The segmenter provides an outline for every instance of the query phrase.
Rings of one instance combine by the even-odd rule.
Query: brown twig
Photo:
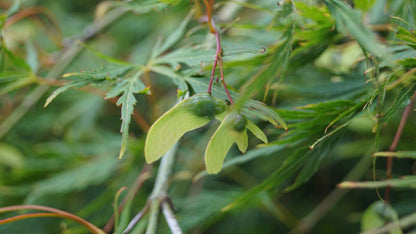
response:
[[[39,210],[51,212],[52,213],[39,213],[20,215],[6,219],[0,220],[0,225],[3,224],[19,220],[28,218],[43,217],[61,217],[70,219],[76,222],[81,224],[90,230],[93,234],[104,234],[104,232],[100,229],[94,225],[83,219],[73,214],[57,209],[49,207],[37,205],[19,205],[15,206],[11,206],[0,208],[0,213],[15,211],[20,210],[29,210],[27,209],[35,210]]]
[[[406,123],[409,116],[412,110],[416,100],[416,91],[415,91],[410,100],[410,102],[406,107],[404,111],[398,128],[392,143],[389,148],[390,153],[391,152],[395,151],[399,142]],[[387,158],[386,169],[386,173],[387,179],[391,179],[392,177],[393,157],[389,157]],[[385,203],[389,203],[390,202],[390,198],[391,186],[387,186],[385,193],[385,197],[384,199]]]

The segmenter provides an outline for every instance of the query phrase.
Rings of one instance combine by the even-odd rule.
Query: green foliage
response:
[[[186,132],[202,127],[210,121],[210,118],[203,116],[199,116],[193,113],[193,103],[191,98],[188,98],[179,103],[163,115],[154,123],[150,129],[146,139],[145,150],[145,155],[147,163],[151,163],[163,156]],[[198,98],[197,96],[193,96],[194,98]]]
[[[414,145],[416,122],[414,117],[416,82],[416,5],[415,1],[357,0],[304,0],[214,1],[212,10],[202,1],[160,0],[106,1],[5,1],[0,4],[0,206],[38,204],[60,208],[101,227],[106,226],[114,213],[115,225],[107,233],[122,233],[141,209],[144,215],[130,233],[169,233],[174,222],[186,233],[271,233],[277,231],[285,233],[410,233],[416,230],[414,190],[416,186]],[[0,212],[0,233],[85,233],[85,227],[58,219],[29,219],[3,224],[2,220],[22,214]],[[161,210],[167,217],[171,201],[177,209],[177,216],[168,223],[159,220]],[[211,33],[207,22],[210,12],[218,35]],[[373,160],[372,168],[362,162]]]
[[[399,234],[403,232],[397,223],[398,217],[396,213],[392,207],[387,204],[386,204],[381,201],[378,201],[374,203],[364,211],[362,218],[361,225],[361,230],[364,231],[368,231],[379,228],[380,227],[387,221],[392,221],[397,225],[395,229],[390,232],[391,233],[395,233]]]

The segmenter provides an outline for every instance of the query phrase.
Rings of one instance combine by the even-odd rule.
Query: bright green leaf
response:
[[[194,114],[190,108],[191,99],[189,98],[177,104],[159,118],[151,127],[148,133],[145,144],[145,157],[147,163],[151,163],[157,160],[161,157],[187,132],[203,126],[209,122],[210,118],[200,117]]]
[[[248,142],[246,130],[238,132],[233,129],[233,120],[236,114],[235,112],[231,112],[226,116],[218,128],[212,136],[209,142],[205,151],[205,161],[206,169],[209,174],[217,174],[221,170],[225,157],[233,144],[237,143],[239,148],[242,152],[246,152]]]
[[[118,99],[117,104],[122,106],[121,111],[121,115],[122,123],[121,128],[122,138],[121,147],[119,155],[119,159],[123,156],[126,150],[127,146],[127,142],[129,129],[129,125],[131,120],[131,116],[134,110],[134,106],[137,102],[136,98],[134,95],[141,92],[145,93],[148,91],[144,85],[140,80],[138,76],[137,76],[130,79],[128,79],[123,87],[123,92],[122,96]]]
[[[239,134],[233,134],[234,139],[239,149],[242,153],[245,153],[247,151],[248,145],[248,140],[247,131],[245,130]]]
[[[397,223],[398,219],[398,216],[395,210],[391,206],[387,204],[382,201],[377,201],[368,207],[364,212],[362,216],[361,223],[361,231],[363,232],[373,230],[383,226],[384,223],[391,221],[393,221],[393,223]],[[401,234],[403,233],[398,224],[395,229],[390,232],[392,234]]]
[[[252,132],[256,137],[265,143],[268,143],[268,141],[267,137],[261,129],[251,121],[249,120],[247,120],[246,128]]]

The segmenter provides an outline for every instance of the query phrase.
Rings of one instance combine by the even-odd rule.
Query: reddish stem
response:
[[[412,96],[410,102],[406,107],[404,111],[398,128],[392,143],[389,148],[389,151],[393,152],[394,151],[395,151],[399,142],[406,123],[409,116],[415,103],[416,99],[416,90],[415,92]],[[386,175],[388,179],[391,179],[392,177],[393,157],[389,157],[387,158],[386,169]],[[386,187],[385,196],[385,203],[389,203],[390,201],[390,196],[391,186]]]
[[[49,207],[42,206],[36,205],[19,205],[15,206],[0,208],[0,213],[13,211],[30,209],[48,211],[53,213],[35,213],[15,216],[7,219],[0,220],[0,225],[11,222],[29,218],[42,217],[58,217],[67,218],[81,224],[87,228],[93,233],[103,234],[105,232],[100,229],[94,225],[83,219],[77,216],[67,212],[57,209]]]
[[[220,75],[221,79],[225,90],[230,101],[231,105],[233,105],[233,101],[230,94],[224,79],[223,68],[222,64],[222,60],[221,57],[219,61]]]
[[[212,86],[214,79],[215,71],[218,63],[219,63],[220,73],[221,79],[225,90],[231,104],[233,104],[233,101],[226,85],[223,72],[222,55],[221,43],[220,36],[218,30],[216,30],[215,22],[212,18],[212,10],[214,2],[214,0],[204,0],[205,6],[206,4],[206,8],[208,19],[208,24],[210,32],[214,34],[216,39],[216,48],[215,59],[212,70],[211,74],[211,78],[208,86],[207,93],[212,94]]]
[[[211,75],[211,77],[207,91],[211,96],[212,85],[214,80],[215,71],[217,66],[218,61],[220,58],[222,52],[221,47],[220,39],[219,34],[217,31],[215,31],[216,41],[217,44],[216,49],[215,59],[212,70]]]
[[[225,82],[223,70],[223,66],[221,54],[222,54],[221,43],[220,36],[218,31],[215,31],[216,43],[217,44],[216,49],[215,60],[213,66],[212,72],[211,73],[211,77],[207,91],[210,95],[211,94],[212,86],[214,79],[215,70],[217,66],[218,62],[219,64],[220,74],[221,80],[223,84],[225,90],[231,104],[233,104],[233,101]]]

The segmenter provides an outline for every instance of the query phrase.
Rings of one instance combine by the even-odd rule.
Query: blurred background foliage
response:
[[[354,233],[370,230],[413,214],[409,225],[391,228],[384,233],[416,233],[415,164],[414,160],[416,119],[411,113],[396,150],[410,152],[407,157],[394,160],[392,177],[400,180],[392,185],[390,204],[381,202],[378,193],[383,197],[386,189],[341,189],[336,186],[344,180],[386,181],[386,158],[371,157],[375,152],[388,151],[395,135],[405,107],[411,103],[415,89],[416,45],[415,27],[416,3],[410,0],[302,0],[296,1],[240,0],[236,1],[215,1],[214,18],[221,33],[226,81],[236,97],[241,96],[263,101],[287,123],[288,131],[274,126],[254,113],[252,119],[268,135],[269,143],[261,145],[255,137],[249,135],[249,151],[242,156],[233,146],[219,175],[208,175],[204,172],[203,155],[206,144],[218,124],[214,122],[201,129],[190,132],[181,139],[173,173],[170,179],[169,195],[176,207],[178,222],[185,233]],[[35,204],[58,208],[79,216],[100,227],[104,227],[114,212],[114,198],[122,187],[132,188],[145,165],[143,150],[147,130],[152,123],[175,103],[178,91],[205,92],[214,57],[215,39],[203,22],[205,11],[203,1],[126,1],[2,0],[0,4],[1,51],[0,72],[0,206]],[[87,233],[85,228],[71,221],[54,218],[35,218],[0,225],[0,233]],[[125,211],[116,230],[122,231],[127,223],[144,205],[152,190],[159,161],[152,166],[152,172]],[[128,133],[126,155],[118,161],[122,135],[120,131],[120,109],[124,114],[124,121],[133,111],[122,108],[135,107]],[[57,77],[69,72],[79,72],[70,82],[80,82],[58,96],[47,108],[43,108],[47,98],[55,90],[68,82]],[[124,101],[122,107],[115,106],[116,98],[104,98],[110,91],[132,95],[136,104]],[[120,84],[134,80],[143,87],[129,94]],[[96,74],[102,71],[105,75],[101,79],[82,76],[87,73]],[[166,222],[160,221],[159,233],[169,233]],[[219,85],[214,87],[214,95],[226,99]],[[129,65],[129,71],[114,73],[114,69]],[[146,219],[133,232],[142,233]],[[1,219],[14,214],[0,214]],[[119,201],[128,195],[122,192]]]

